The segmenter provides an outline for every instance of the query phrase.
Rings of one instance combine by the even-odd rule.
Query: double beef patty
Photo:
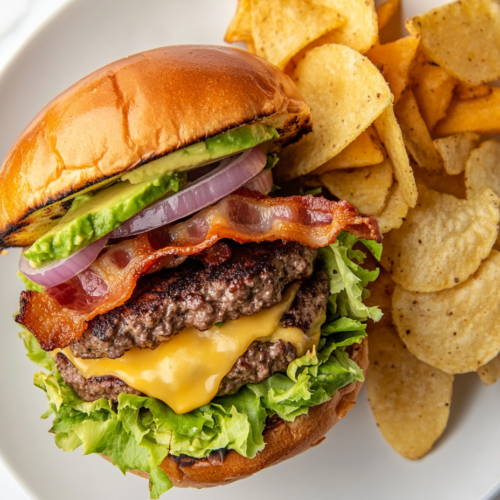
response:
[[[126,330],[121,324],[132,324],[127,313],[132,313],[133,322],[140,328],[141,309],[148,319],[156,312],[157,324],[177,325],[161,341],[154,327],[149,327],[151,344],[145,347],[155,347],[184,327],[191,325],[200,328],[194,321],[201,320],[204,329],[209,328],[213,323],[255,313],[265,307],[270,307],[281,300],[283,290],[288,283],[300,279],[301,285],[290,311],[282,315],[281,324],[285,327],[298,327],[307,332],[325,310],[329,294],[328,280],[324,272],[318,269],[311,275],[316,250],[293,243],[274,242],[270,243],[240,245],[230,242],[231,256],[225,263],[213,266],[190,259],[177,270],[166,270],[140,279],[140,288],[128,302],[120,308],[119,314],[113,314],[114,330],[122,334]],[[282,341],[273,343],[255,341],[236,363],[220,384],[219,396],[235,393],[242,386],[249,383],[259,383],[277,372],[286,370],[290,362],[296,358],[296,351],[292,344]],[[57,366],[64,380],[86,401],[93,401],[103,397],[116,401],[121,392],[140,394],[115,377],[95,377],[86,379],[61,352],[57,359]],[[117,344],[111,334],[106,342],[98,338],[98,346],[104,347],[104,352]],[[173,312],[183,311],[189,318],[173,318],[168,316]],[[72,347],[74,353],[87,340],[83,339]],[[86,332],[94,347],[96,342],[92,333]],[[206,318],[208,309],[212,320]],[[105,316],[101,321],[111,320]]]
[[[251,383],[255,384],[265,380],[275,373],[286,370],[288,366],[296,357],[296,351],[293,345],[287,342],[280,340],[274,343],[257,341],[253,342],[245,353],[236,361],[231,370],[223,379],[219,387],[218,396],[223,396],[235,393],[242,386]],[[307,333],[311,327],[325,311],[329,295],[329,284],[325,273],[318,269],[307,279],[303,280],[290,310],[281,317],[281,325],[285,327],[298,327]],[[59,353],[57,359],[57,367],[66,383],[85,401],[94,401],[100,398],[105,398],[116,401],[120,393],[124,392],[138,395],[142,394],[130,387],[121,380],[113,376],[95,377],[86,379],[64,354]]]
[[[272,242],[240,244],[228,240],[229,258],[218,265],[212,265],[194,258],[189,258],[175,270],[167,269],[140,278],[133,295],[125,304],[92,320],[81,338],[70,346],[74,356],[85,358],[98,358],[102,357],[117,358],[133,347],[154,349],[186,327],[193,326],[200,330],[206,330],[216,323],[254,314],[264,308],[280,303],[285,286],[293,281],[309,277],[312,273],[316,250],[296,243]]]

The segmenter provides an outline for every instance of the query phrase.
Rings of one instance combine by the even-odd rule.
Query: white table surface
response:
[[[59,9],[72,0],[0,0],[0,72],[15,56],[18,51],[29,38],[40,29],[47,20]],[[30,500],[12,478],[9,471],[0,464],[0,499],[11,500]],[[500,500],[499,494],[495,500]]]
[[[4,68],[33,33],[37,31],[49,17],[70,0],[0,0],[0,72]],[[7,470],[0,463],[0,500],[30,500],[14,481]]]

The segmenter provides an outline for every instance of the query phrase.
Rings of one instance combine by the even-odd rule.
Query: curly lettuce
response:
[[[361,250],[352,248],[360,240],[374,255],[379,261],[381,254],[381,245],[373,241],[361,240],[348,233],[342,232],[336,242],[328,247],[320,249],[319,253],[325,264],[325,268],[329,278],[331,295],[329,301],[329,311],[331,315],[330,322],[332,318],[345,317],[356,320],[365,321],[369,318],[375,321],[379,321],[383,315],[378,307],[367,307],[361,300],[368,297],[369,293],[366,287],[369,282],[375,281],[379,274],[378,269],[372,271],[366,270],[361,266],[366,256]]]
[[[363,380],[362,370],[348,355],[345,348],[362,340],[366,334],[366,318],[379,319],[382,313],[376,308],[368,308],[361,302],[368,292],[363,288],[377,277],[378,271],[366,271],[361,266],[366,254],[352,247],[359,240],[343,232],[336,243],[319,252],[329,277],[331,294],[327,319],[322,328],[322,335],[318,348],[293,361],[285,373],[277,373],[262,383],[244,386],[234,395],[216,398],[209,404],[179,416],[163,402],[153,398],[121,394],[116,404],[104,399],[89,403],[83,401],[64,383],[50,355],[41,349],[35,338],[27,331],[21,333],[29,358],[47,371],[35,373],[34,384],[46,393],[50,409],[41,417],[55,416],[51,431],[55,436],[56,445],[64,451],[72,451],[81,447],[84,454],[97,453],[105,455],[125,474],[127,470],[138,470],[148,473],[150,478],[150,498],[156,499],[173,486],[159,465],[169,453],[175,456],[185,454],[199,459],[218,449],[234,450],[243,456],[252,458],[265,447],[263,434],[267,417],[277,415],[284,420],[292,421],[311,407],[328,401],[337,390],[353,382]],[[378,248],[369,244],[365,246],[377,256]]]

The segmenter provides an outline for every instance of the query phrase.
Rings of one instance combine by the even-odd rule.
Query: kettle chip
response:
[[[498,319],[498,304],[500,300],[500,252],[492,251],[490,255],[479,268],[477,272],[467,280],[453,288],[432,293],[421,293],[411,292],[398,285],[394,290],[392,312],[393,320],[399,335],[410,351],[422,361],[447,373],[454,374],[475,371],[493,359],[500,351],[500,323]]]

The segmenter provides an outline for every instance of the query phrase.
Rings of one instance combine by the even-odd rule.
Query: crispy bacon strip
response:
[[[117,243],[106,249],[84,273],[63,284],[40,293],[26,291],[21,294],[21,312],[15,320],[31,330],[45,351],[65,347],[79,338],[87,326],[88,321],[121,305],[132,295],[137,279],[154,266],[173,267],[183,260],[180,256],[186,256],[199,253],[215,244],[218,240],[226,238],[242,243],[280,240],[293,241],[315,248],[324,247],[334,242],[341,231],[346,230],[361,238],[380,241],[381,237],[376,220],[372,217],[359,215],[351,204],[343,201],[333,202],[312,196],[279,198],[271,198],[243,189],[225,198],[215,205],[204,210],[184,222],[160,228]]]

